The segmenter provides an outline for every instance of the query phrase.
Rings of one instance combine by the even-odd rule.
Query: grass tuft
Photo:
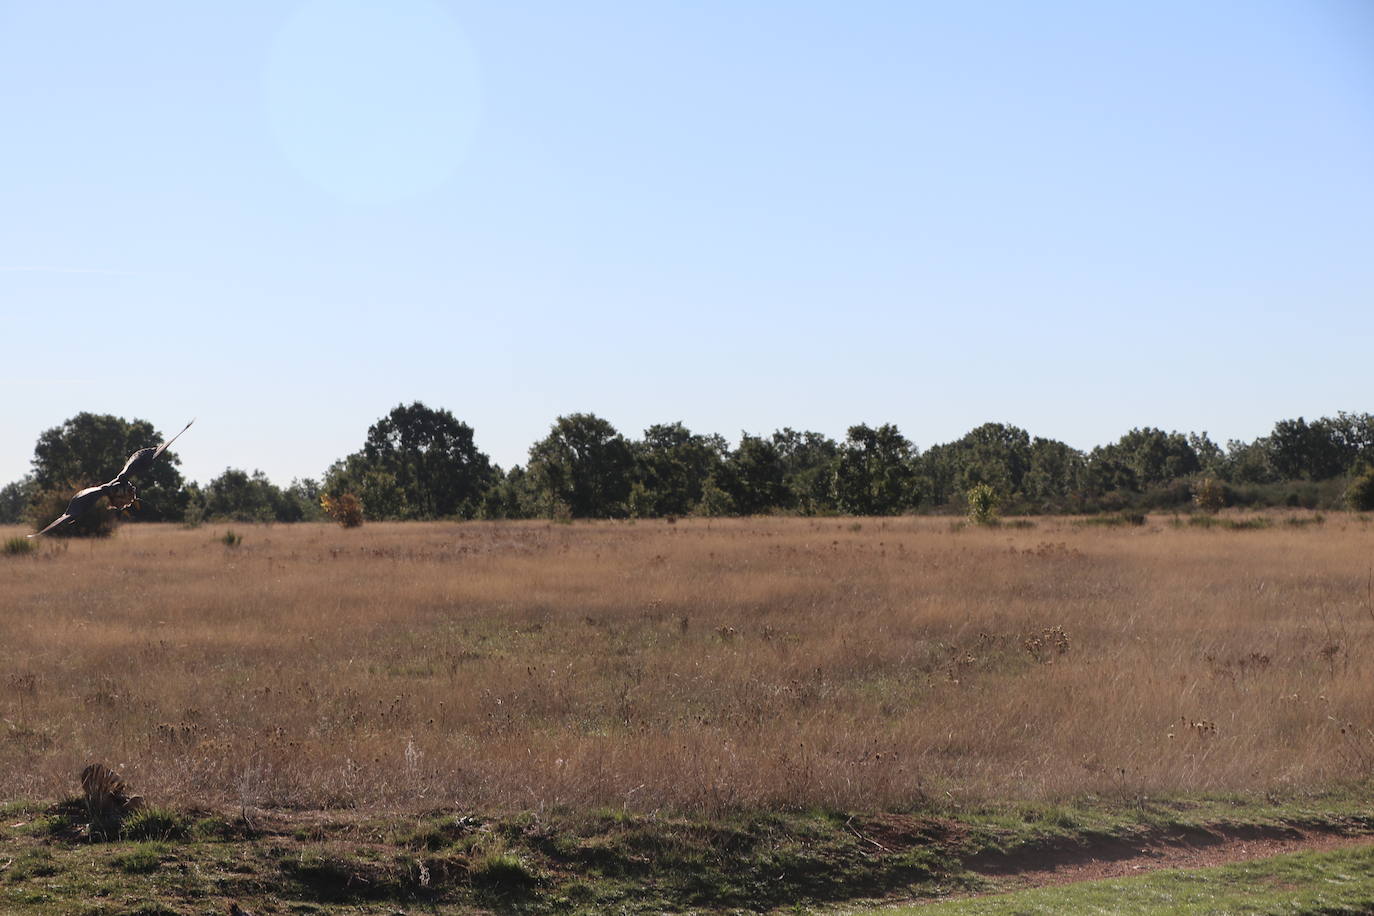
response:
[[[128,874],[148,874],[157,870],[167,853],[165,844],[158,842],[145,842],[136,844],[126,851],[112,856],[110,862],[113,867]]]
[[[19,556],[31,554],[36,550],[35,540],[21,536],[7,539],[0,548],[0,552],[7,556]]]
[[[186,818],[168,809],[150,807],[137,810],[122,823],[121,835],[124,839],[133,841],[154,840],[164,841],[185,839],[190,834],[190,826]]]

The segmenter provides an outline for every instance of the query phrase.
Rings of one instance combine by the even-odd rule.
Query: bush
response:
[[[121,833],[125,840],[137,841],[182,839],[187,836],[189,829],[186,819],[174,812],[164,808],[145,808],[135,812],[122,824]]]
[[[1367,467],[1353,479],[1346,491],[1345,500],[1348,507],[1354,511],[1363,512],[1374,510],[1374,467]]]
[[[36,548],[35,542],[29,538],[21,537],[9,538],[0,549],[3,554],[8,556],[23,555],[33,552]]]
[[[1223,486],[1217,479],[1209,477],[1197,481],[1192,487],[1192,499],[1195,506],[1203,512],[1214,513],[1220,510],[1225,504],[1225,492]]]
[[[537,877],[519,856],[513,852],[500,848],[485,851],[470,863],[469,877],[474,886],[490,890],[509,893],[525,889],[537,883]]]
[[[994,525],[997,521],[997,508],[1000,500],[995,490],[989,484],[981,483],[969,489],[966,494],[969,520],[979,525]]]
[[[345,528],[352,528],[361,526],[364,520],[364,511],[362,502],[355,494],[348,492],[333,498],[327,494],[321,496],[320,503],[325,513]]]
[[[239,546],[242,541],[242,537],[231,529],[226,531],[224,535],[220,538],[221,542],[227,547],[234,548]]]

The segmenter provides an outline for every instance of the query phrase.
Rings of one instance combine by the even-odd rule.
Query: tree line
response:
[[[334,462],[319,479],[298,479],[280,488],[260,472],[229,468],[205,485],[183,480],[172,452],[159,462],[145,486],[142,519],[196,522],[213,519],[291,522],[323,518],[322,504],[346,495],[359,502],[367,519],[643,518],[784,513],[807,515],[884,515],[965,510],[967,493],[990,490],[1009,514],[1085,513],[1188,507],[1203,480],[1228,505],[1374,508],[1374,414],[1339,412],[1334,418],[1280,420],[1267,436],[1219,445],[1203,433],[1178,433],[1145,426],[1086,452],[1010,425],[986,422],[955,441],[920,449],[893,424],[850,426],[844,439],[786,428],[764,435],[743,434],[733,446],[721,435],[695,433],[679,422],[650,426],[639,439],[627,438],[605,419],[586,412],[557,417],[547,436],[530,446],[526,463],[504,470],[476,447],[473,429],[448,411],[416,403],[398,406],[368,429],[360,450]],[[0,522],[42,522],[42,515],[57,514],[75,489],[104,481],[134,450],[161,439],[151,423],[83,412],[39,436],[31,474],[0,489]]]

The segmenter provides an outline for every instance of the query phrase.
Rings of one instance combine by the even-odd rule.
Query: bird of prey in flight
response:
[[[122,470],[110,482],[81,490],[71,500],[65,512],[42,530],[26,537],[31,538],[46,534],[60,527],[74,522],[97,503],[102,495],[108,497],[112,508],[117,511],[139,507],[138,490],[130,479],[134,475],[142,475],[150,469],[154,461],[182,434],[195,422],[194,418],[183,429],[170,439],[157,446],[140,449],[131,455]]]

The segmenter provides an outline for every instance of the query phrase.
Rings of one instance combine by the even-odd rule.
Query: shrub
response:
[[[242,537],[231,529],[226,531],[224,535],[220,538],[221,542],[227,547],[234,548],[240,545],[242,541]]]
[[[1225,504],[1225,492],[1223,486],[1217,479],[1209,477],[1197,481],[1192,487],[1192,499],[1195,506],[1203,512],[1214,513],[1220,510]]]
[[[144,840],[161,840],[182,839],[188,834],[189,828],[186,819],[174,812],[164,808],[144,808],[135,812],[122,824],[121,833],[124,839],[137,841]]]
[[[469,866],[469,876],[473,885],[490,890],[509,893],[525,889],[535,884],[538,878],[518,855],[502,848],[495,848],[476,856]]]
[[[27,554],[33,552],[36,548],[35,542],[29,538],[23,537],[15,537],[7,540],[0,550],[6,555],[11,556]]]
[[[1361,512],[1374,510],[1374,466],[1367,467],[1354,478],[1346,491],[1345,498],[1347,506],[1354,511]]]
[[[321,496],[320,503],[325,513],[345,528],[352,528],[361,526],[364,520],[364,510],[362,500],[350,491],[333,498],[327,494]]]
[[[997,521],[997,508],[1000,500],[995,490],[989,484],[981,483],[970,488],[966,494],[969,520],[979,525],[994,525]]]

